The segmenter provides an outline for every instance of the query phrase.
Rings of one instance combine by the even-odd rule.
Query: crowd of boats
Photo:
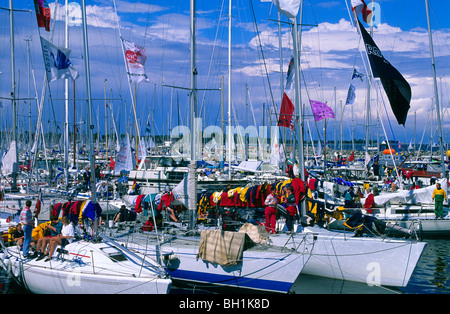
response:
[[[447,192],[448,179],[402,167],[388,167],[379,156],[368,164],[357,156],[337,158],[326,165],[316,157],[307,162],[305,181],[301,180],[298,165],[289,159],[283,168],[271,167],[264,162],[245,161],[230,167],[226,164],[205,164],[197,169],[197,207],[195,213],[188,209],[187,179],[188,167],[172,156],[151,154],[142,160],[136,170],[121,171],[117,176],[100,153],[96,157],[100,165],[92,175],[98,178],[95,207],[88,186],[91,181],[84,181],[90,168],[70,172],[69,184],[62,178],[28,186],[30,181],[18,179],[20,192],[12,193],[3,181],[1,208],[2,247],[0,264],[12,278],[34,293],[169,293],[172,284],[211,288],[227,288],[265,292],[288,293],[299,274],[306,274],[383,286],[406,287],[426,244],[423,238],[450,235],[450,224],[447,201],[444,219],[435,219],[432,194],[438,181]],[[36,228],[52,216],[69,217],[76,229],[75,241],[59,248],[50,261],[25,257],[13,238],[19,219],[19,214],[27,199],[33,200],[34,211],[39,199],[40,208],[36,215]],[[269,233],[265,222],[264,201],[270,190],[275,190],[279,201],[275,235]],[[285,187],[295,186],[297,212],[293,230],[288,230],[283,202]],[[351,185],[355,192],[353,207],[345,205],[344,195]],[[373,206],[365,208],[364,204],[369,193],[375,193]],[[386,186],[386,178],[392,178],[394,182]],[[22,169],[21,174],[26,175],[28,169]],[[230,181],[228,171],[234,173]]]
[[[450,219],[446,199],[444,218],[436,219],[432,197],[436,181],[448,192],[448,168],[441,149],[440,167],[436,173],[430,170],[434,162],[416,159],[416,168],[408,168],[402,156],[391,149],[371,159],[355,150],[346,157],[338,156],[332,161],[321,155],[304,158],[303,127],[298,127],[297,159],[274,156],[279,162],[243,159],[237,164],[231,156],[231,134],[228,133],[227,158],[220,161],[203,160],[195,162],[195,144],[190,147],[192,156],[171,156],[154,151],[141,158],[138,166],[119,170],[118,165],[131,150],[128,144],[115,153],[107,147],[104,152],[94,152],[87,30],[83,27],[87,95],[89,148],[84,156],[73,150],[73,160],[90,162],[84,166],[77,164],[69,167],[68,128],[65,128],[65,151],[59,160],[44,148],[41,168],[36,156],[19,156],[15,132],[7,153],[2,160],[0,219],[1,242],[0,265],[9,277],[33,293],[109,293],[137,293],[168,294],[174,283],[197,287],[280,293],[289,293],[299,275],[304,274],[381,286],[406,287],[427,244],[422,240],[429,236],[446,236],[450,234]],[[36,227],[44,231],[52,218],[68,217],[75,230],[73,241],[58,246],[52,258],[41,259],[24,255],[18,237],[20,212],[28,200],[32,201]],[[274,191],[277,201],[276,232],[269,232],[265,218],[266,197]],[[294,189],[296,213],[292,227],[288,227],[283,199],[288,185]],[[195,54],[192,50],[191,67],[192,95],[196,94],[195,73]],[[294,19],[294,64],[298,63],[297,46],[297,23]],[[44,232],[36,232],[33,243],[48,235]],[[300,67],[296,65],[296,88],[299,89]],[[191,0],[191,20],[194,21],[195,3]],[[195,36],[195,23],[191,22],[191,36]],[[348,200],[346,191],[351,187],[354,192]],[[370,207],[365,201],[373,196]],[[295,108],[301,107],[296,96]],[[86,26],[84,8],[81,16]],[[24,163],[17,169],[17,159]]]

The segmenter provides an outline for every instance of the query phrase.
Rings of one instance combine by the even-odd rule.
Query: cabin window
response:
[[[109,258],[114,262],[119,262],[126,261],[127,259],[123,253],[119,250],[115,248],[111,247],[107,247],[105,248],[101,248],[101,251]]]

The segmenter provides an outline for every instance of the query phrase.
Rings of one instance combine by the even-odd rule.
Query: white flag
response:
[[[280,13],[283,14],[289,18],[294,18],[297,16],[299,9],[300,4],[300,0],[271,0],[275,5]],[[270,0],[260,0],[263,2],[269,2]]]
[[[47,77],[50,82],[57,79],[73,77],[71,78],[76,80],[79,76],[78,71],[73,68],[71,63],[69,57],[71,50],[64,48],[60,48],[56,46],[42,37],[41,38],[41,44],[47,76]]]
[[[9,149],[5,156],[4,156],[2,160],[2,164],[1,173],[5,176],[12,174],[14,170],[15,167],[17,171],[18,166],[17,161],[17,157],[15,141],[11,141]]]
[[[345,104],[346,105],[350,105],[354,104],[356,96],[355,91],[356,89],[354,85],[352,84],[350,84],[349,87],[347,97]]]
[[[127,133],[126,137],[122,143],[118,154],[116,160],[115,169],[114,167],[114,172],[117,176],[118,173],[119,175],[122,170],[129,171],[133,169],[133,159],[129,137]]]
[[[125,56],[127,64],[128,69],[129,81],[137,83],[148,80],[148,78],[145,72],[144,64],[145,64],[147,56],[145,48],[136,44],[133,42],[127,41],[123,39],[123,42],[125,50]]]

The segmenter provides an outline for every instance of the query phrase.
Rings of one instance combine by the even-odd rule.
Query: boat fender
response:
[[[14,268],[13,273],[15,277],[19,277],[20,273],[20,261],[18,260],[16,260],[14,264]]]
[[[314,218],[308,215],[307,215],[300,217],[300,222],[303,227],[312,226],[314,225]]]
[[[180,263],[179,257],[175,254],[174,253],[171,253],[167,254],[163,254],[162,257],[163,262],[165,266],[169,269],[174,270],[178,268]]]

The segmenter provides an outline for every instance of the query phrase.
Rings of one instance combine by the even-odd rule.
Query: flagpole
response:
[[[440,152],[441,158],[442,172],[441,177],[446,177],[446,173],[444,157],[444,146],[442,129],[440,108],[438,91],[437,84],[435,64],[434,53],[431,28],[428,0],[425,0],[427,19],[428,30],[430,50],[431,62],[433,76],[434,90],[436,105],[437,119],[439,134]]]

